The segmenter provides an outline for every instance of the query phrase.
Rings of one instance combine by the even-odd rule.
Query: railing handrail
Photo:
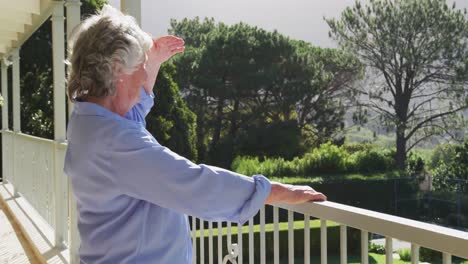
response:
[[[0,132],[5,134],[14,135],[24,139],[33,141],[45,143],[50,144],[54,144],[55,141],[51,139],[48,139],[40,137],[27,134],[19,132],[15,132],[11,130],[1,130]]]
[[[414,243],[420,246],[426,247],[437,251],[449,253],[456,256],[468,259],[468,232],[461,231],[400,217],[350,206],[327,201],[325,202],[309,202],[297,205],[275,204],[275,206],[307,215],[336,222],[342,224],[359,229]]]

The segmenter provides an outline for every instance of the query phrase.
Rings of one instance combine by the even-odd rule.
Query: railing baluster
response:
[[[340,263],[343,264],[347,264],[347,229],[346,225],[341,224],[340,227]]]
[[[261,264],[265,264],[266,262],[266,257],[265,248],[266,244],[265,243],[265,206],[262,206],[260,210],[260,262]]]
[[[237,242],[239,250],[238,261],[238,263],[242,264],[243,262],[243,232],[242,225],[238,224],[237,227],[237,238],[238,236]]]
[[[452,255],[447,253],[443,253],[443,264],[451,264],[452,262]]]
[[[195,264],[196,264],[197,254],[197,248],[196,243],[197,245],[196,230],[196,219],[193,215],[191,218],[192,218],[192,263]]]
[[[361,230],[361,263],[364,264],[368,264],[368,232],[364,230]]]
[[[228,250],[229,248],[232,243],[232,235],[231,237],[232,232],[231,227],[231,222],[227,222],[227,246]]]
[[[222,263],[223,256],[222,245],[222,222],[217,222],[218,234],[218,240],[217,238],[218,245],[218,253],[217,251],[218,259],[218,263]]]
[[[321,218],[321,224],[320,228],[321,234],[321,245],[320,243],[321,251],[321,264],[327,264],[327,227],[326,220],[322,220]]]
[[[306,264],[310,264],[310,216],[308,215],[304,215],[304,263]]]
[[[200,263],[204,264],[205,263],[205,259],[204,243],[204,236],[205,238],[204,231],[204,222],[201,218],[200,221]]]
[[[390,237],[386,237],[385,240],[386,259],[386,264],[393,264],[393,239]]]
[[[273,208],[273,212],[274,230],[274,264],[279,264],[279,208],[275,206]]]
[[[411,263],[414,264],[418,264],[419,262],[419,245],[413,244],[412,242],[411,247]]]
[[[288,262],[289,264],[293,264],[294,262],[294,212],[290,210],[288,210]]]
[[[209,238],[208,242],[209,246],[209,264],[213,264],[213,224],[210,220],[210,222],[208,222],[209,234]]]
[[[254,237],[253,218],[249,220],[249,262],[250,264],[254,264]]]

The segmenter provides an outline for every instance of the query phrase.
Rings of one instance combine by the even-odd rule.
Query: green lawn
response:
[[[297,220],[299,221],[294,221],[294,229],[304,229],[304,221],[302,220]],[[314,220],[310,221],[310,228],[319,228],[320,226],[320,220]],[[288,229],[288,223],[286,222],[282,222],[284,223],[279,223],[279,231],[286,230]],[[265,227],[266,232],[273,231],[274,229],[274,224],[266,224]],[[231,230],[231,234],[233,235],[237,235],[238,228],[237,225],[232,225]],[[249,228],[248,224],[246,224],[242,226],[242,231],[243,233],[247,233],[249,232]],[[329,221],[327,221],[327,227],[329,227],[338,226],[339,224]],[[260,232],[260,225],[254,225],[254,233],[256,233]],[[223,235],[227,235],[227,227],[223,227],[222,229],[222,233]],[[209,234],[209,230],[205,228],[204,232],[204,236],[208,236]],[[213,228],[213,235],[217,235],[218,230],[217,228]],[[201,236],[200,235],[200,230],[197,230],[197,237]],[[199,223],[198,221],[197,226],[199,229]]]

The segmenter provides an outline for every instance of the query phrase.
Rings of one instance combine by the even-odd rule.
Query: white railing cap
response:
[[[359,208],[327,201],[325,202],[308,202],[303,204],[297,205],[275,204],[280,208],[292,210],[299,213],[310,215],[317,218],[333,221],[342,224],[355,228],[413,243],[418,245],[464,258],[468,259],[468,232],[461,231],[409,219]]]

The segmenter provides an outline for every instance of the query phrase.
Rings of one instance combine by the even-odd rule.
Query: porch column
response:
[[[59,142],[64,142],[66,137],[65,126],[66,109],[65,106],[65,66],[64,62],[65,58],[65,49],[64,26],[64,18],[63,1],[54,1],[54,7],[52,17],[52,38],[53,60],[53,77],[54,111],[54,139]]]
[[[8,175],[9,173],[9,167],[13,166],[9,161],[12,154],[14,153],[10,153],[6,147],[8,138],[8,135],[5,135],[5,131],[9,130],[8,101],[9,97],[8,96],[8,76],[7,72],[8,66],[2,59],[1,66],[1,92],[3,97],[2,114],[2,132],[3,130],[2,137],[2,169],[3,181],[6,182],[6,181],[10,182],[12,175]]]
[[[141,24],[142,14],[141,10],[142,10],[141,0],[121,0],[120,3],[121,11],[130,15],[134,17],[139,25],[142,26]]]
[[[80,8],[81,4],[80,0],[68,0],[65,4],[66,8],[66,26],[67,38],[69,38],[73,30],[80,22],[81,13]],[[69,99],[68,102],[68,115],[70,116],[72,112],[73,108],[73,104]]]
[[[64,178],[66,188],[68,188],[68,203],[70,222],[69,238],[70,260],[70,264],[79,264],[79,259],[78,252],[80,243],[80,239],[78,231],[77,222],[78,217],[75,198],[72,192],[72,189],[68,181],[68,177]],[[68,0],[65,4],[66,8],[66,27],[67,37],[69,38],[74,28],[80,23],[81,19],[81,10],[80,12],[81,0]],[[73,104],[68,98],[68,116],[70,116],[72,112],[73,108]]]
[[[21,132],[20,103],[20,59],[19,52],[20,48],[16,48],[11,54],[12,62],[12,99],[13,121],[13,130],[16,134]],[[13,192],[15,197],[17,196],[20,189],[21,183],[21,176],[16,171],[17,161],[17,153],[15,144],[16,140],[16,135],[13,135],[12,142],[12,152],[13,157],[12,170],[11,169],[12,174],[11,176],[14,186]]]
[[[1,92],[4,99],[3,101],[2,112],[2,130],[4,131],[9,129],[8,125],[9,121],[8,110],[8,75],[7,73],[8,67],[2,59],[1,66],[1,80],[2,78],[1,87]]]
[[[12,56],[12,63],[13,61],[12,70],[13,70],[12,74],[12,84],[13,102],[12,100],[13,106],[13,129],[15,133],[20,133],[21,129],[20,116],[20,69],[20,63],[19,48],[18,48],[13,51]]]
[[[65,207],[69,204],[65,200],[67,196],[64,192],[68,189],[64,188],[63,161],[61,150],[59,145],[65,141],[66,135],[66,119],[65,74],[65,66],[64,62],[65,58],[64,17],[64,1],[54,1],[54,5],[52,15],[52,27],[53,71],[54,117],[54,138],[55,142],[54,161],[54,206],[55,212],[54,221],[55,237],[54,246],[58,248],[63,248],[64,233],[64,229],[67,219]]]

